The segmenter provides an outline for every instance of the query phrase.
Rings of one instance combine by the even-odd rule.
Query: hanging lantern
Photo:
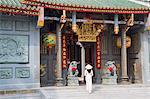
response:
[[[148,14],[148,16],[147,21],[145,26],[146,28],[144,29],[149,30],[150,30],[150,14]]]
[[[49,34],[45,34],[43,38],[43,41],[45,45],[49,48],[51,48],[51,47],[56,45],[56,34],[50,33]]]
[[[40,10],[39,11],[38,19],[37,26],[38,27],[40,28],[44,26],[44,7],[39,7]]]
[[[117,34],[118,34],[119,30],[119,24],[118,26],[119,23],[118,18],[118,14],[115,14],[114,17],[114,33]]]
[[[131,37],[130,36],[126,36],[126,48],[132,47],[131,46]],[[117,40],[117,47],[120,48],[121,48],[121,37],[118,37]]]
[[[77,31],[76,18],[76,12],[72,12],[72,28],[73,32],[76,32]]]

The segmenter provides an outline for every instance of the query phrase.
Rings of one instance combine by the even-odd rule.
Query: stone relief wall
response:
[[[13,21],[6,20],[2,20],[1,18],[0,23],[1,23],[0,26],[0,30],[4,30],[11,31],[13,30]]]
[[[28,63],[28,59],[29,61],[28,56],[29,58],[28,52],[28,48],[29,44],[28,43],[29,37],[26,35],[0,35],[0,63]]]
[[[13,68],[11,67],[1,67],[0,70],[0,79],[12,79],[13,77],[16,78],[29,78],[30,76],[30,68],[28,67],[16,67],[15,70],[15,74],[13,74]]]
[[[9,67],[5,68],[0,68],[0,79],[9,79],[13,78],[13,68]]]
[[[40,36],[39,38],[40,31],[36,27],[36,19],[26,16],[8,16],[2,15],[0,18],[0,90],[7,89],[12,89],[10,88],[17,89],[25,88],[29,87],[32,88],[39,87],[40,82],[39,75],[40,72],[38,71],[39,69],[40,64],[39,59],[40,61],[39,52],[39,44],[40,46],[39,40]]]
[[[28,67],[16,67],[15,72],[16,79],[17,78],[29,78],[30,76],[30,68]]]

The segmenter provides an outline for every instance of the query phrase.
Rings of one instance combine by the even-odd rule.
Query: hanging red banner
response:
[[[67,49],[66,40],[66,36],[64,35],[62,35],[62,68],[65,69],[67,68]]]
[[[99,34],[96,38],[96,65],[97,69],[100,69],[101,67],[101,46],[100,41],[101,43],[100,36]]]

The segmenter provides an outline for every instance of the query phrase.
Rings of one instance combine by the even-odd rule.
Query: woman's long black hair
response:
[[[91,71],[91,69],[87,69],[88,73],[92,72]]]

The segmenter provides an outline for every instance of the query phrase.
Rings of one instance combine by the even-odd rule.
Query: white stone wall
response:
[[[150,42],[148,42],[148,39],[150,39],[150,31],[146,31],[143,33],[141,33],[141,61],[142,71],[142,75],[143,83],[146,84],[150,84],[150,60],[149,62],[150,58],[150,43],[149,45]]]
[[[0,59],[2,59],[2,57],[5,56],[5,58],[4,62],[1,61],[0,64],[0,90],[7,89],[16,89],[35,88],[40,87],[40,32],[38,28],[36,28],[36,19],[35,17],[19,16],[15,16],[1,15],[0,19],[0,41],[4,43],[5,43],[4,46],[1,44],[0,44],[3,49],[4,50],[0,50]],[[10,60],[9,58],[7,59],[8,56],[12,57],[15,54],[9,54],[14,52],[12,51],[17,47],[14,47],[8,48],[10,43],[8,44],[7,40],[2,39],[2,37],[1,35],[5,35],[9,37],[9,38],[13,37],[14,40],[22,38],[20,41],[21,44],[23,42],[29,43],[27,44],[29,45],[24,47],[27,48],[28,48],[28,53],[25,54],[28,55],[28,62],[21,63],[22,60],[19,61],[21,62],[15,62],[13,63],[12,61],[8,62]],[[7,45],[6,49],[9,49],[10,52],[5,52],[5,45]],[[28,41],[26,39],[23,38],[28,37]],[[14,57],[17,61],[17,57],[18,56]],[[17,38],[17,36],[19,37],[20,35],[20,38]],[[22,40],[26,40],[27,41],[21,41]],[[16,39],[14,39],[15,37],[16,35]],[[23,47],[22,50],[24,49]]]

